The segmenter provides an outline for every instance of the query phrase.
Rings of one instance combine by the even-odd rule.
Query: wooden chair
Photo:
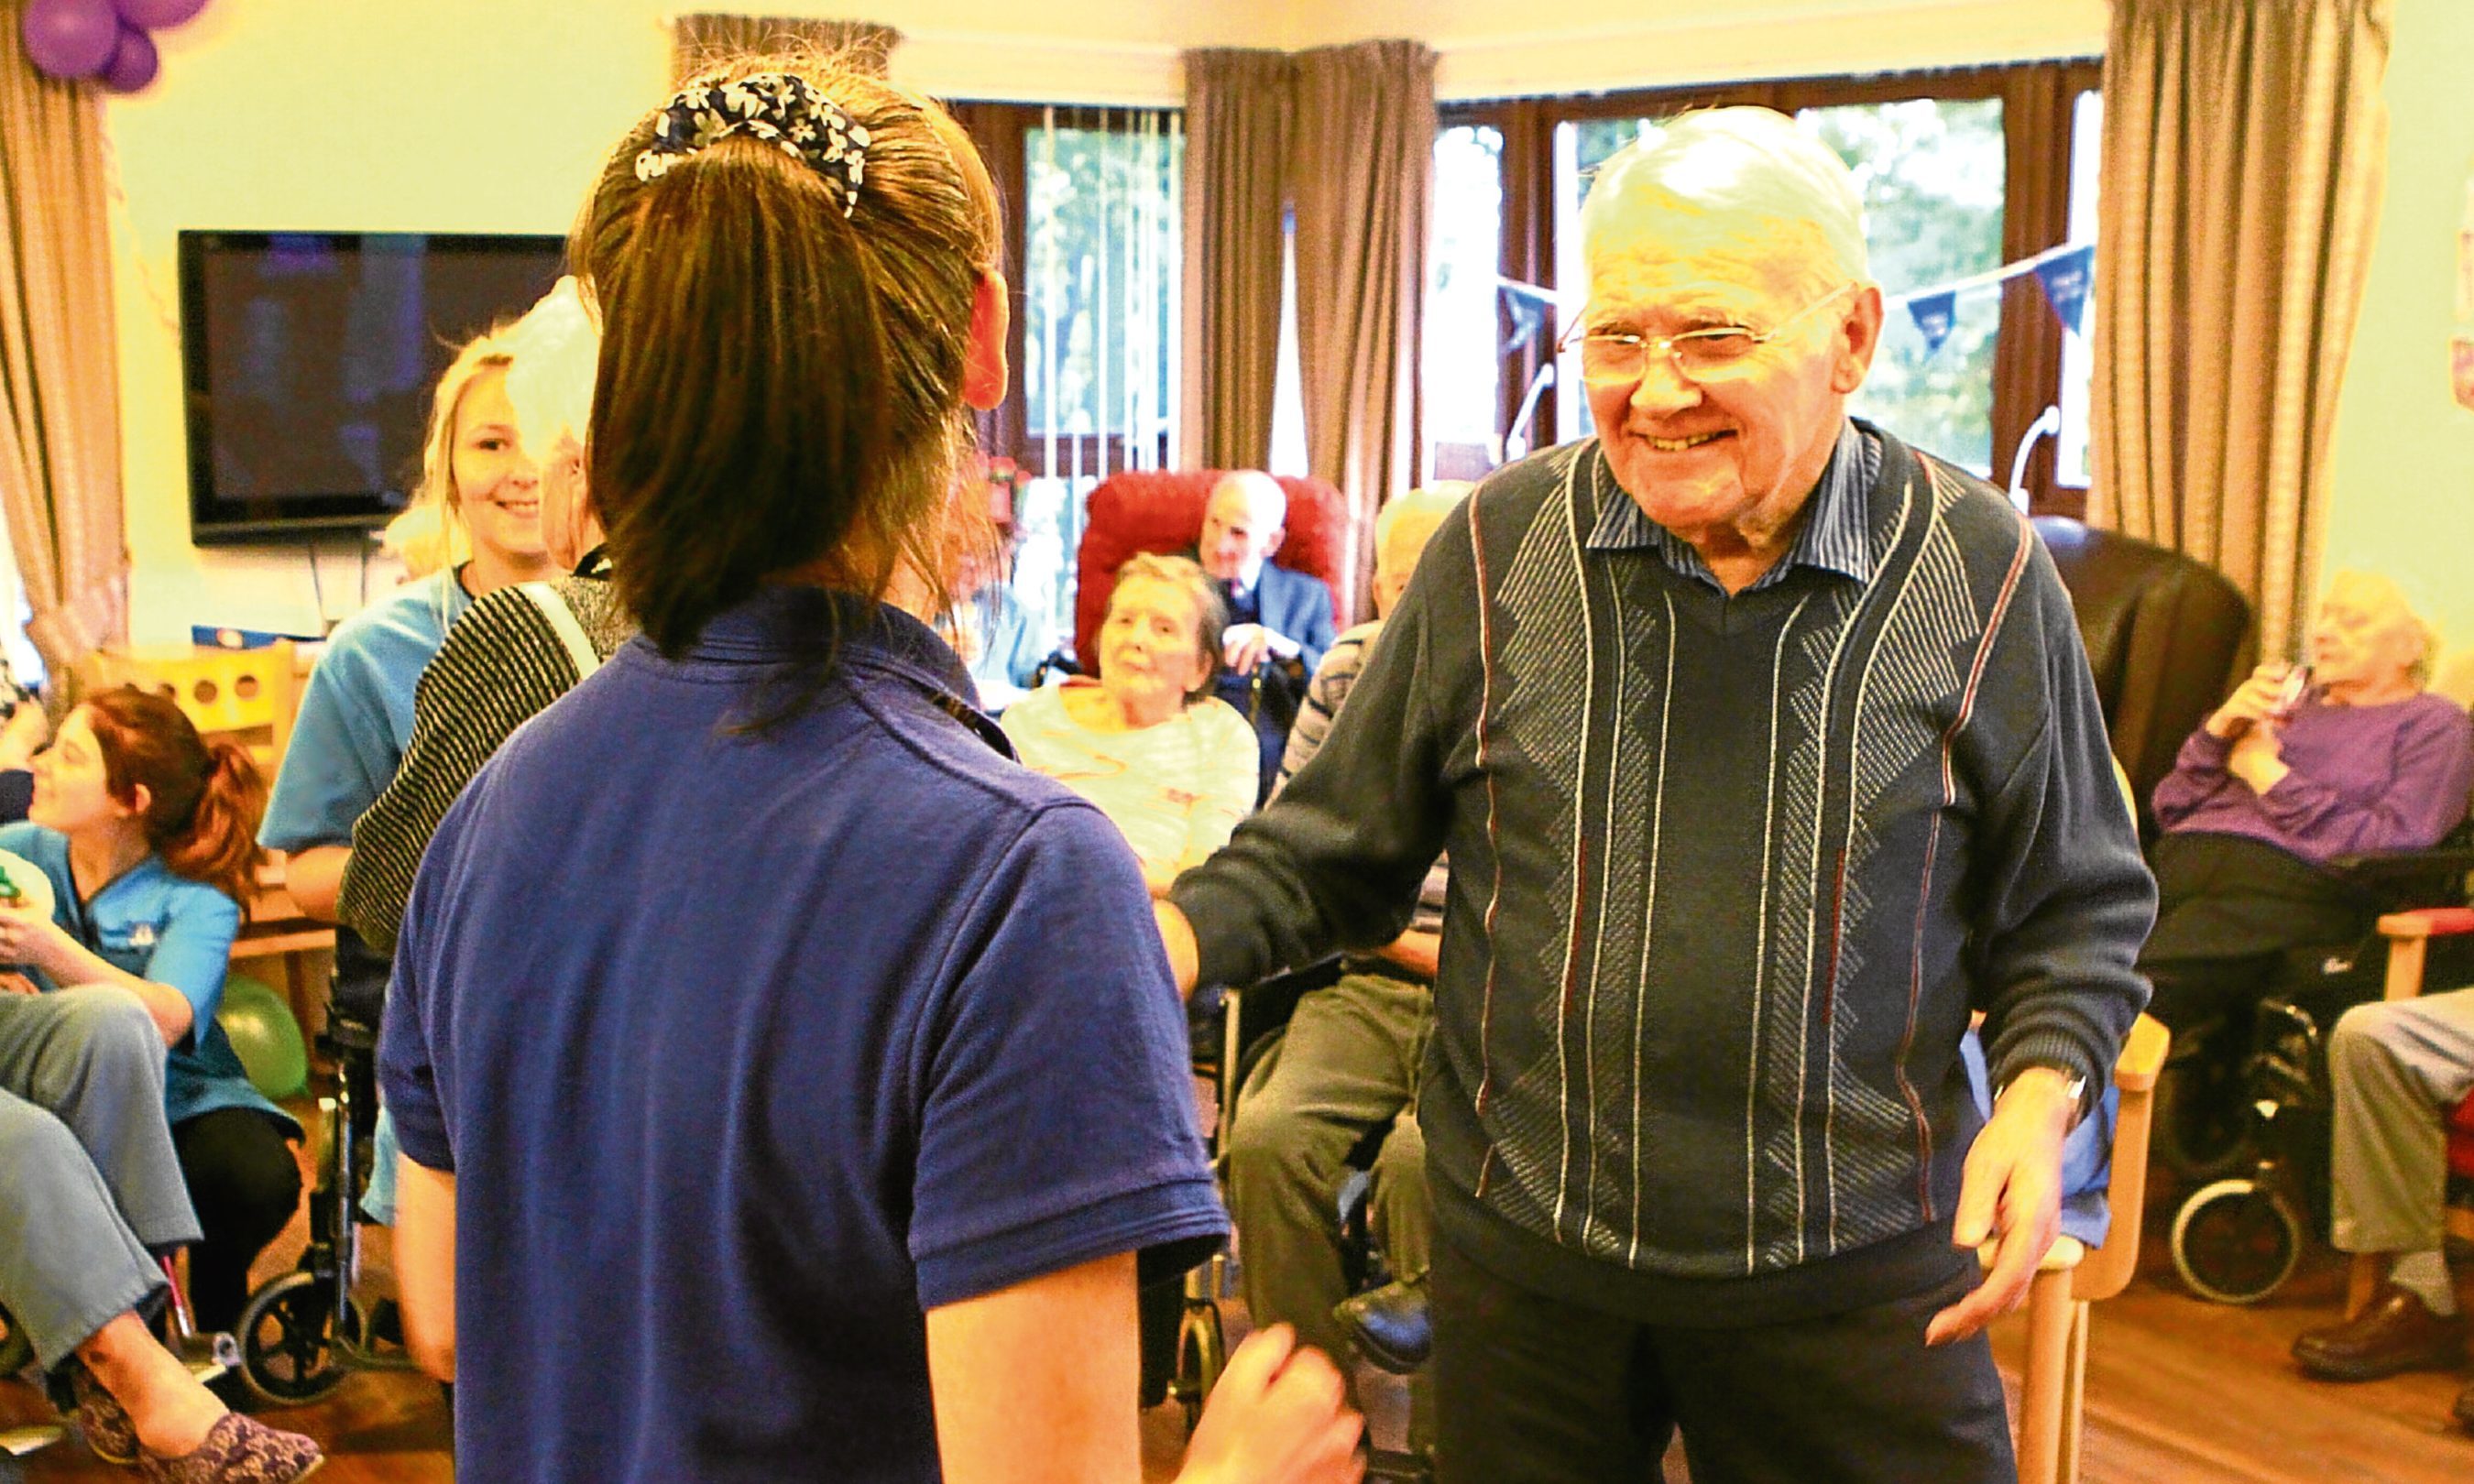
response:
[[[80,668],[81,693],[131,684],[170,698],[205,736],[228,738],[243,745],[270,779],[282,754],[298,706],[299,682],[294,646],[286,640],[249,651],[206,648],[100,652]]]
[[[2418,997],[2422,992],[2430,939],[2474,932],[2474,908],[2453,907],[2413,910],[2381,916],[2376,926],[2389,945],[2384,998],[2391,1000]],[[2474,1097],[2468,1098],[2449,1113],[2448,1162],[2451,1177],[2461,1181],[2474,1181]],[[2389,1254],[2356,1255],[2349,1273],[2347,1315],[2359,1314],[2373,1300],[2386,1277]],[[2445,1207],[2443,1222],[2446,1234],[2474,1242],[2474,1207],[2461,1201]]]
[[[2165,1026],[2144,1015],[2136,1020],[2113,1073],[2120,1095],[2107,1185],[2111,1222],[2101,1246],[2092,1251],[2072,1236],[2060,1236],[2040,1266],[2025,1303],[2028,1330],[2016,1431],[2021,1484],[2074,1484],[2079,1473],[2090,1304],[2122,1292],[2134,1273],[2139,1255],[2153,1091],[2171,1041]]]

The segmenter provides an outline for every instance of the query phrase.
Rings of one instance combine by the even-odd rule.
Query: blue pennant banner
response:
[[[1945,291],[1914,297],[1908,300],[1907,307],[1924,340],[1928,356],[1935,353],[1949,337],[1954,324],[1956,295],[1954,291]]]
[[[2074,333],[2081,332],[2083,311],[2090,288],[2093,250],[2090,245],[2037,265],[2034,271],[2052,307],[2066,328]]]

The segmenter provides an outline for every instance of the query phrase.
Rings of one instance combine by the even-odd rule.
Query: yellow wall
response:
[[[162,80],[141,96],[112,101],[107,116],[126,207],[115,214],[114,242],[133,640],[184,642],[192,621],[318,632],[311,566],[300,549],[196,548],[189,539],[177,311],[176,231],[184,228],[565,231],[600,156],[637,112],[657,100],[667,67],[667,15],[677,0],[223,0],[191,25],[164,34]],[[1177,50],[1188,45],[1243,44],[1284,24],[1278,2],[1149,5],[1053,0],[1029,8],[1000,0],[907,0],[875,8],[910,34],[895,65],[905,79],[953,96],[1167,102],[1178,96]],[[321,543],[325,614],[338,618],[359,604],[359,543],[348,539]],[[764,13],[863,12],[872,7],[765,0]]]
[[[2391,573],[2439,625],[2452,655],[2441,665],[2440,687],[2462,700],[2474,695],[2474,414],[2457,406],[2449,394],[2447,353],[2454,310],[2455,241],[2474,170],[2474,110],[2467,108],[2467,81],[2474,76],[2474,8],[2454,0],[2396,0],[2392,52],[2386,82],[2389,125],[2386,196],[2336,431],[2334,491],[2326,535],[2324,570],[2354,566]]]
[[[177,320],[176,232],[183,227],[564,231],[600,154],[666,78],[667,15],[682,0],[220,0],[200,20],[163,36],[163,78],[145,95],[111,102],[107,115],[126,203],[113,225],[134,639],[178,642],[194,620],[314,632],[321,609],[300,549],[198,548],[189,543]],[[1379,35],[1422,36],[1443,52],[1438,87],[1448,97],[1568,91],[1721,77],[1878,70],[2094,51],[2103,37],[2103,0],[1565,0],[1525,8],[1490,0],[767,0],[745,9],[772,13],[874,13],[904,28],[896,75],[944,95],[1125,103],[1175,102],[1180,90],[1177,50],[1194,45],[1307,46]],[[324,614],[340,617],[359,601],[358,543],[323,544]]]

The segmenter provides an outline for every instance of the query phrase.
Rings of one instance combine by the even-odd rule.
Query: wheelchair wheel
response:
[[[2208,1185],[2188,1198],[2177,1213],[2171,1232],[2171,1252],[2177,1272],[2195,1294],[2220,1304],[2248,1304],[2266,1298],[2283,1284],[2295,1268],[2304,1246],[2303,1221],[2284,1194],[2252,1179],[2226,1179]]]
[[[2246,1172],[2259,1160],[2250,1094],[2239,1070],[2216,1055],[2199,1054],[2169,1064],[2156,1083],[2152,1117],[2152,1152],[2158,1162],[2187,1182],[2206,1184]]]
[[[287,1405],[315,1401],[332,1392],[351,1369],[338,1342],[364,1345],[368,1338],[366,1319],[357,1302],[348,1302],[339,1326],[334,1310],[331,1279],[302,1270],[288,1275],[256,1293],[246,1305],[235,1328],[244,1380],[255,1394],[273,1404]]]
[[[1225,1365],[1226,1354],[1220,1312],[1216,1304],[1203,1303],[1187,1304],[1179,1327],[1177,1370],[1171,1383],[1171,1395],[1182,1408],[1186,1430],[1190,1437],[1198,1424],[1205,1403]]]

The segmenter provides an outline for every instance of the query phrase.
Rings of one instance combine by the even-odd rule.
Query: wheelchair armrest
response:
[[[2358,886],[2378,887],[2427,879],[2460,878],[2474,873],[2474,847],[2443,846],[2425,850],[2360,852],[2336,856],[2328,863],[2330,871]]]
[[[1336,983],[1342,972],[1341,958],[1334,956],[1298,969],[1288,970],[1255,984],[1229,990],[1227,997],[1231,1015],[1236,1018],[1236,1044],[1241,1049],[1251,1046],[1259,1038],[1285,1025],[1305,994]]]

